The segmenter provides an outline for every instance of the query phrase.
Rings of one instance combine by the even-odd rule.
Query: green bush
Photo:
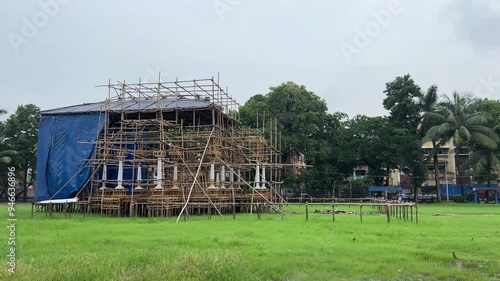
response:
[[[466,203],[467,201],[466,196],[460,195],[459,196],[455,196],[453,199],[454,202],[459,203]]]
[[[471,191],[470,191],[466,193],[465,198],[468,202],[473,202],[474,200],[474,193]]]

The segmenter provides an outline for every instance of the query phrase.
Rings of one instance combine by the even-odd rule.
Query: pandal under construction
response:
[[[171,216],[185,214],[219,214],[251,211],[256,204],[262,204],[267,210],[282,213],[284,201],[281,195],[281,184],[285,165],[282,161],[281,138],[275,118],[261,118],[259,128],[253,129],[242,126],[238,119],[238,104],[213,78],[207,79],[181,81],[131,84],[123,82],[99,86],[108,88],[110,96],[102,106],[107,117],[104,125],[95,142],[95,156],[87,162],[93,169],[88,183],[80,195],[82,201],[88,202],[88,212],[121,216]],[[112,178],[110,170],[117,171]]]

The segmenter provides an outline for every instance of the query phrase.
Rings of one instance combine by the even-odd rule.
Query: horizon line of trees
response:
[[[264,113],[277,119],[278,128],[282,133],[282,143],[283,161],[289,160],[291,156],[300,153],[305,155],[306,163],[312,166],[298,175],[287,174],[285,185],[292,188],[308,187],[318,189],[333,190],[335,183],[346,181],[353,172],[353,168],[360,163],[369,166],[368,177],[360,182],[366,185],[389,185],[389,177],[392,170],[398,169],[410,178],[415,193],[426,181],[429,172],[427,166],[433,165],[435,186],[440,187],[439,177],[438,154],[442,146],[450,142],[458,149],[468,148],[471,152],[467,160],[459,165],[456,172],[459,177],[473,176],[476,181],[490,184],[500,171],[500,139],[500,102],[496,100],[481,99],[468,94],[452,93],[452,98],[439,94],[437,85],[433,85],[424,91],[415,82],[409,73],[386,83],[382,105],[390,113],[386,116],[369,117],[361,113],[351,118],[344,112],[329,113],[325,100],[308,90],[304,86],[289,82],[271,88],[267,94],[253,95],[240,109],[240,120],[242,124],[251,127],[257,127],[257,115]],[[421,146],[427,141],[431,142],[433,147],[427,158]],[[442,194],[436,189],[439,201]]]
[[[438,87],[434,84],[424,91],[415,82],[409,73],[386,83],[382,105],[390,113],[386,116],[369,117],[361,114],[351,117],[341,112],[329,113],[326,101],[305,87],[289,81],[274,87],[265,95],[259,94],[253,96],[239,109],[240,123],[249,127],[264,126],[267,134],[271,123],[281,132],[282,161],[287,162],[299,154],[303,154],[309,167],[299,174],[286,173],[284,185],[288,188],[310,188],[328,190],[335,189],[337,183],[351,179],[353,168],[361,164],[369,167],[366,179],[352,181],[362,185],[389,185],[391,171],[398,169],[410,178],[415,194],[418,187],[422,187],[428,176],[428,165],[433,166],[435,186],[440,187],[438,155],[442,147],[451,142],[457,150],[464,149],[471,150],[468,158],[456,167],[456,174],[460,177],[473,177],[477,182],[490,184],[497,179],[500,169],[500,101],[477,98],[470,94],[452,93],[451,97],[439,94]],[[0,122],[0,199],[6,198],[7,179],[4,172],[10,166],[15,166],[24,189],[15,196],[26,200],[28,187],[33,184],[34,178],[29,176],[29,170],[35,175],[38,132],[40,117],[40,108],[32,104],[19,106],[4,122]],[[276,122],[258,122],[258,115],[272,116]],[[424,142],[432,143],[431,152],[426,156],[422,148]],[[439,201],[442,194],[436,190]],[[5,110],[0,110],[0,115],[6,114]]]
[[[27,195],[28,187],[34,183],[34,176],[36,168],[37,146],[38,134],[40,118],[40,108],[32,103],[27,105],[19,105],[14,113],[8,116],[5,122],[0,121],[0,200],[8,198],[7,193],[8,183],[7,172],[9,167],[16,167],[16,180],[22,183],[22,187],[20,191],[16,192],[16,201],[22,196],[23,201],[27,201]],[[4,115],[8,112],[0,108],[0,115]]]

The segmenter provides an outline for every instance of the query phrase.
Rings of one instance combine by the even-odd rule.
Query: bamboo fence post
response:
[[[387,205],[387,223],[390,223],[391,217],[391,209],[390,205]]]
[[[333,222],[335,222],[335,205],[333,201],[332,202],[332,210]]]
[[[363,206],[364,205],[360,204],[360,221],[362,224],[363,220],[363,214],[362,210]]]
[[[308,221],[309,215],[308,208],[308,204],[307,200],[305,204],[306,214],[306,221]]]

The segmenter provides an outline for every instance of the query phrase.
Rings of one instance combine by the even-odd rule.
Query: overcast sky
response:
[[[103,100],[107,97],[107,90],[93,86],[107,83],[108,79],[135,82],[140,78],[153,82],[160,70],[164,80],[207,78],[221,74],[221,83],[242,105],[251,95],[268,93],[268,88],[289,80],[303,85],[327,101],[330,112],[341,111],[350,114],[385,115],[382,103],[385,83],[409,72],[423,89],[437,83],[442,94],[450,94],[453,90],[473,92],[482,97],[498,99],[500,95],[500,1],[388,0],[337,1],[259,0],[156,1],[92,0],[53,0],[27,1],[9,0],[2,3],[0,32],[0,107],[12,113],[19,104],[33,103],[45,109]]]

